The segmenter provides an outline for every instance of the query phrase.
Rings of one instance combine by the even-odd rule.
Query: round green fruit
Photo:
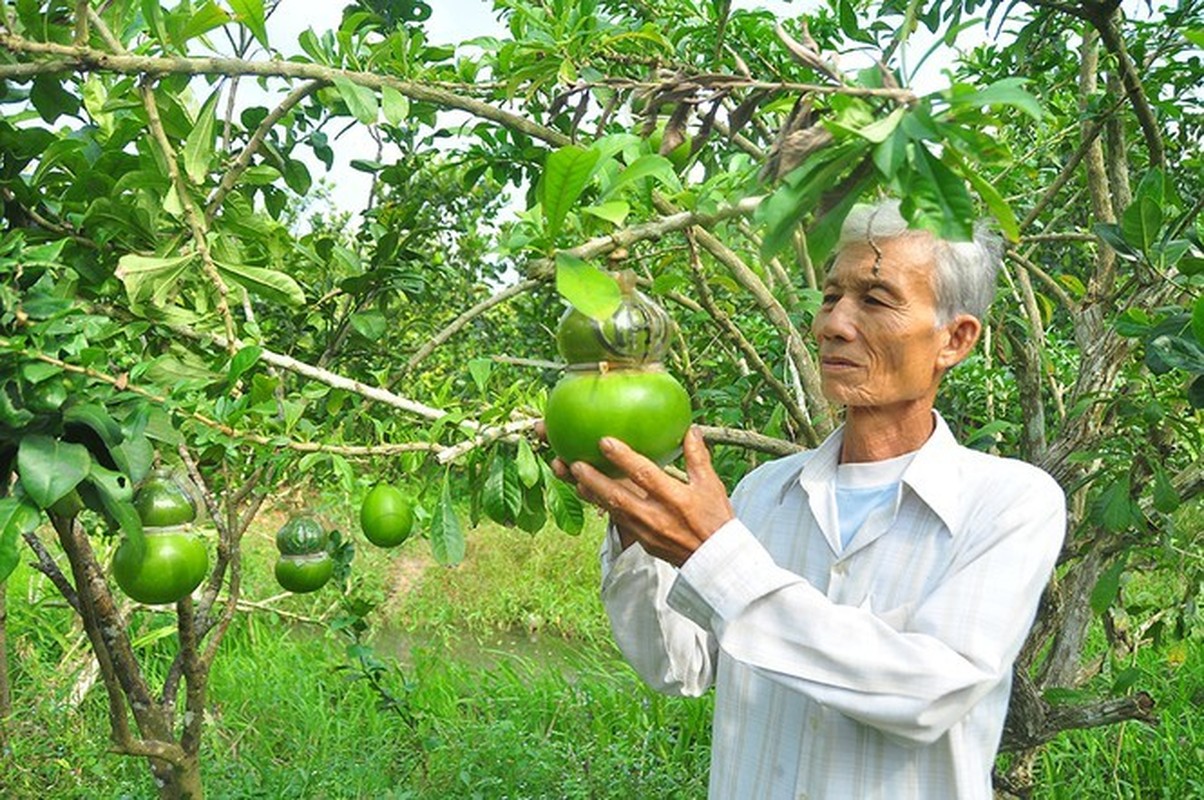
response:
[[[156,469],[145,478],[134,496],[134,506],[144,526],[153,528],[170,527],[192,522],[196,517],[196,506],[191,496],[175,478],[172,472],[166,469]]]
[[[551,390],[545,408],[545,426],[548,443],[564,462],[586,461],[612,477],[620,473],[600,452],[598,442],[604,435],[620,439],[638,452],[661,465],[668,463],[680,453],[682,441],[691,421],[690,399],[684,388],[672,375],[660,368],[645,368],[587,372],[568,372]]]
[[[322,588],[330,579],[333,573],[334,561],[326,552],[303,555],[281,555],[277,560],[274,571],[277,582],[286,590],[298,594],[312,592]]]
[[[140,561],[136,556],[136,550],[128,539],[124,539],[115,553],[111,565],[113,577],[124,593],[134,600],[149,605],[172,603],[179,601],[199,586],[208,570],[208,548],[200,536],[186,529],[149,529],[145,531],[145,550]]]
[[[291,556],[325,553],[328,541],[328,533],[321,523],[311,517],[297,516],[289,519],[278,531],[275,538],[276,547],[282,555]]]
[[[360,520],[362,531],[369,542],[379,547],[387,548],[396,546],[405,541],[413,529],[414,519],[412,504],[401,491],[392,485],[381,483],[373,487],[365,497],[360,510]]]

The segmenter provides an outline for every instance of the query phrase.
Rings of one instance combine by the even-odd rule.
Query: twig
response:
[[[535,426],[539,418],[525,418],[502,425],[479,430],[475,436],[456,445],[443,450],[435,457],[439,464],[448,464],[466,453],[490,443],[531,429]]]
[[[658,239],[668,234],[694,227],[708,228],[727,219],[751,215],[763,200],[762,195],[742,199],[737,203],[710,213],[688,211],[683,213],[671,208],[661,219],[624,228],[607,236],[595,238],[562,252],[588,261],[621,248],[626,248],[640,241]],[[526,274],[531,278],[548,278],[554,274],[555,264],[552,259],[536,259],[527,264]]]
[[[687,233],[690,252],[689,263],[700,302],[708,315],[735,342],[736,346],[753,368],[772,390],[795,423],[801,428],[807,428],[811,424],[804,411],[791,395],[789,389],[777,377],[765,362],[758,351],[729,316],[718,307],[706,279],[693,234]]]
[[[541,284],[540,279],[527,279],[513,285],[476,304],[459,315],[413,354],[404,367],[389,380],[387,386],[391,387],[439,347],[450,339],[474,319],[494,307]]]
[[[206,223],[212,223],[226,196],[233,189],[272,129],[292,108],[326,84],[322,81],[312,81],[292,90],[264,119],[257,128],[235,162],[225,174],[208,202],[205,213]]]

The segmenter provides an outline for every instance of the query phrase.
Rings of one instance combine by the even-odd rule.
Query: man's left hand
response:
[[[655,463],[636,452],[619,440],[607,437],[600,441],[601,452],[625,474],[629,482],[611,479],[584,462],[575,462],[569,468],[582,497],[610,514],[612,521],[626,533],[636,538],[647,552],[679,567],[706,539],[734,516],[725,487],[713,468],[708,450],[697,427],[691,427],[684,439],[683,450],[688,481],[684,483],[668,475]]]

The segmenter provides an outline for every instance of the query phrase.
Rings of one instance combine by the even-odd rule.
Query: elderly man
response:
[[[602,440],[603,451],[629,478],[615,482],[584,463],[555,466],[570,473],[583,497],[609,513],[612,526],[603,550],[603,597],[618,646],[644,680],[667,694],[696,695],[716,687],[709,797],[736,800],[779,798],[826,800],[990,798],[992,767],[1007,709],[1012,669],[1061,546],[1065,525],[1065,495],[1047,474],[1025,463],[973,451],[958,444],[933,405],[940,381],[976,344],[991,298],[1000,255],[998,240],[980,230],[971,242],[952,242],[908,227],[895,202],[855,208],[846,222],[813,326],[826,398],[845,407],[845,423],[816,449],[767,463],[745,476],[729,499],[696,429],[683,442],[688,484],[675,480],[618,441]]]

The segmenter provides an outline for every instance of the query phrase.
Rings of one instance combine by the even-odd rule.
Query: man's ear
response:
[[[963,314],[956,317],[944,326],[946,337],[944,344],[938,355],[937,362],[938,369],[947,370],[961,361],[971,352],[981,333],[982,326],[979,320],[971,315]]]

